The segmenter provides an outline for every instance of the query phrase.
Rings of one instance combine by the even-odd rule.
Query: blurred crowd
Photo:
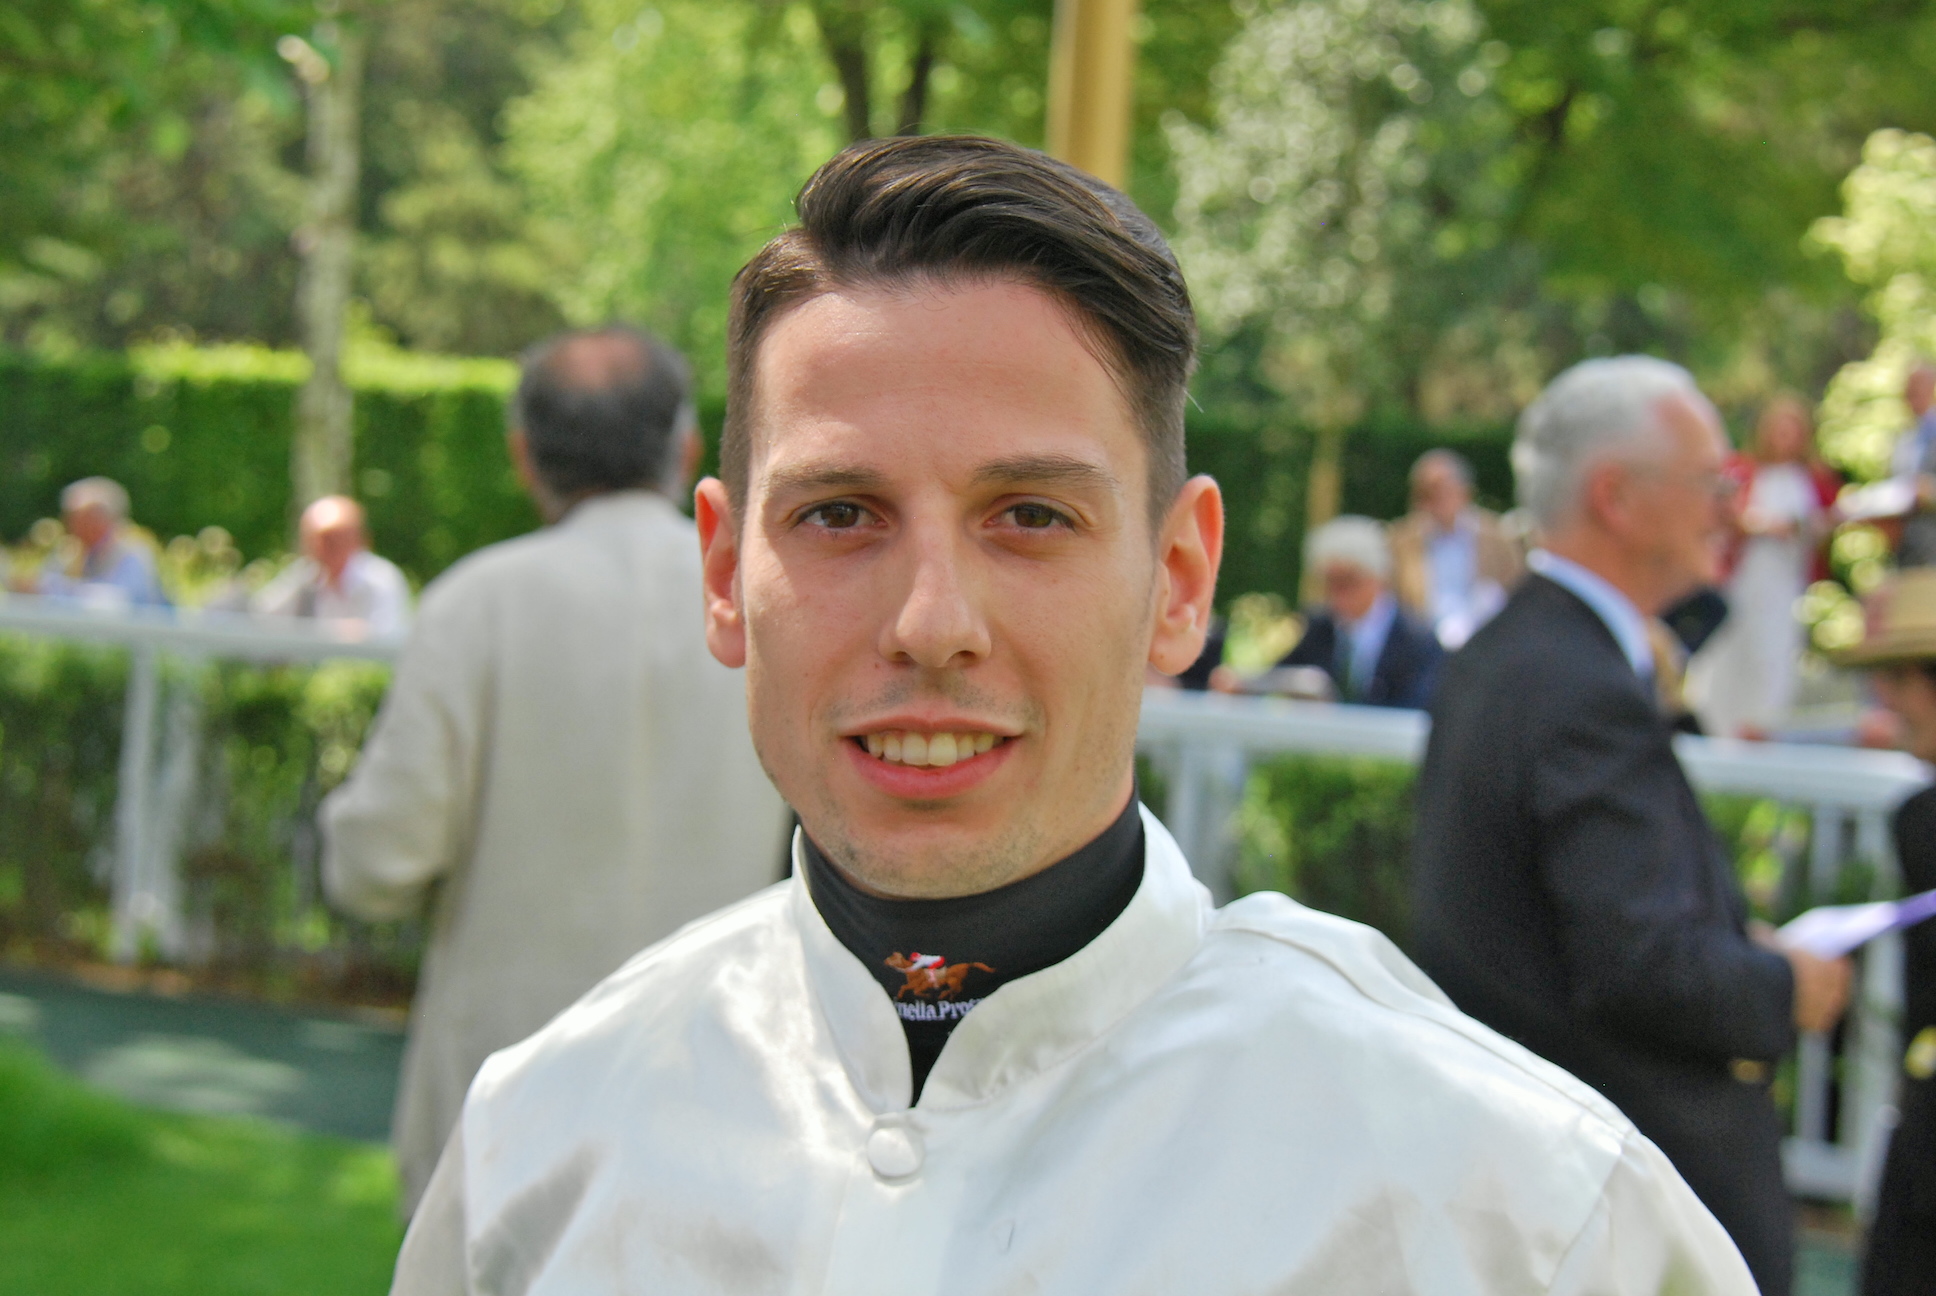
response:
[[[1739,886],[1668,741],[1675,729],[1751,738],[1780,736],[1794,709],[1807,634],[1796,611],[1838,524],[1864,520],[1886,535],[1902,572],[1874,593],[1867,632],[1839,660],[1872,672],[1872,701],[1909,751],[1936,760],[1936,367],[1916,366],[1904,390],[1912,412],[1890,481],[1852,491],[1817,456],[1808,407],[1788,396],[1768,403],[1744,448],[1729,448],[1718,415],[1682,369],[1643,357],[1619,357],[1568,370],[1525,412],[1511,453],[1521,507],[1500,515],[1477,504],[1473,466],[1451,448],[1430,450],[1409,471],[1411,511],[1391,522],[1341,515],[1309,530],[1297,639],[1261,673],[1226,664],[1221,630],[1179,681],[1184,687],[1428,710],[1435,722],[1421,775],[1415,868],[1416,958],[1460,1008],[1593,1084],[1655,1141],[1735,1240],[1765,1292],[1789,1289],[1792,1237],[1770,1081],[1800,1032],[1832,1029],[1848,1003],[1850,961],[1813,956],[1748,922]],[[702,579],[691,524],[678,511],[699,452],[685,361],[656,338],[614,327],[551,340],[526,357],[508,448],[547,528],[475,554],[432,583],[415,626],[405,574],[372,551],[362,508],[333,495],[303,510],[293,562],[215,584],[205,606],[409,639],[398,673],[356,771],[324,806],[325,884],[338,907],[375,920],[433,912],[396,1123],[408,1208],[423,1194],[476,1070],[490,1054],[528,1034],[640,946],[768,881],[780,868],[784,813],[747,740],[742,687],[711,655],[693,616]],[[63,490],[58,534],[43,529],[7,586],[54,601],[122,611],[167,607],[156,548],[117,482],[90,476]],[[1911,934],[1906,1090],[1870,1264],[1870,1291],[1909,1290],[1936,1267],[1921,1200],[1936,1144],[1936,935]],[[1936,790],[1912,799],[1897,816],[1898,852],[1912,886],[1936,887]],[[736,869],[691,870],[692,860],[736,861]]]
[[[408,629],[413,599],[408,579],[398,566],[372,552],[363,507],[344,495],[315,499],[298,517],[298,553],[281,565],[262,560],[244,567],[226,531],[211,525],[195,538],[179,537],[166,547],[133,519],[129,493],[120,483],[98,475],[73,482],[60,492],[60,519],[38,522],[21,545],[10,553],[0,549],[0,571],[8,590],[99,612],[165,611],[186,595],[202,610],[308,620],[352,637],[399,638]]]
[[[1873,527],[1885,557],[1902,570],[1936,562],[1936,368],[1924,362],[1909,371],[1903,397],[1913,419],[1899,439],[1890,478],[1854,488],[1818,454],[1810,408],[1795,395],[1778,395],[1761,409],[1741,447],[1728,453],[1721,471],[1724,508],[1715,576],[1647,620],[1660,700],[1682,731],[1751,739],[1783,738],[1899,745],[1899,730],[1880,706],[1830,729],[1797,726],[1796,709],[1810,643],[1801,603],[1812,585],[1830,579],[1829,542],[1842,524],[1857,522]],[[1472,463],[1452,448],[1422,454],[1409,471],[1410,511],[1388,522],[1347,514],[1313,527],[1305,538],[1302,588],[1309,602],[1293,619],[1294,645],[1265,670],[1243,670],[1227,660],[1226,628],[1220,623],[1202,659],[1175,682],[1188,688],[1424,710],[1435,695],[1442,661],[1498,613],[1525,574],[1538,527],[1524,507],[1498,513],[1478,505]]]

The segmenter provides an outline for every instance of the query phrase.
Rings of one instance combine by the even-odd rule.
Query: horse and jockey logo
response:
[[[901,972],[906,979],[895,995],[897,1001],[910,994],[919,998],[931,996],[941,999],[953,999],[962,992],[966,977],[971,969],[992,973],[995,969],[981,962],[947,963],[943,956],[922,954],[916,950],[905,956],[897,951],[884,961],[887,966]]]

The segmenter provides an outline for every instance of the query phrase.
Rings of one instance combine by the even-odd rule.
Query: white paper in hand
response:
[[[1840,958],[1884,933],[1909,927],[1936,915],[1936,889],[1893,902],[1819,907],[1805,912],[1778,930],[1778,940],[1781,947],[1801,950],[1822,958]]]

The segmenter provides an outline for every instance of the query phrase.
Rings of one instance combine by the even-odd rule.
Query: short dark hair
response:
[[[692,421],[690,369],[681,353],[647,332],[621,325],[558,334],[530,348],[521,358],[521,377],[510,410],[512,426],[524,432],[536,473],[550,490],[568,496],[640,487],[659,488],[667,482],[680,431]]]
[[[796,201],[801,223],[771,241],[741,269],[733,284],[728,336],[729,396],[721,454],[721,473],[736,507],[747,492],[756,351],[765,331],[786,309],[839,286],[895,285],[918,279],[1014,278],[1062,300],[1094,340],[1146,438],[1152,517],[1167,509],[1185,481],[1184,408],[1196,356],[1196,319],[1180,268],[1155,224],[1118,190],[1042,153],[980,136],[930,136],[868,141],[843,150],[812,175]]]

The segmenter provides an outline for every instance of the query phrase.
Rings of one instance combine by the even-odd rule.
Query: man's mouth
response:
[[[870,755],[887,763],[938,768],[947,767],[989,751],[1006,740],[1001,736],[987,732],[966,732],[926,734],[899,730],[886,730],[858,736],[852,740],[863,746]]]

